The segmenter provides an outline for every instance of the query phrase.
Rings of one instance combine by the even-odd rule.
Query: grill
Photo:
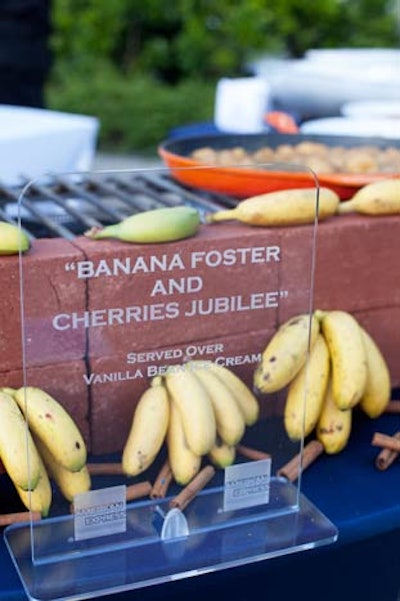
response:
[[[10,187],[0,183],[0,220],[16,224],[20,215],[22,226],[30,239],[60,237],[71,240],[92,227],[115,223],[132,214],[157,208],[187,205],[197,208],[202,216],[207,212],[234,207],[237,201],[229,196],[187,188],[173,180],[167,172],[141,171],[140,172],[102,173],[55,176],[46,178],[45,182],[34,182],[28,185],[29,179],[19,187]]]

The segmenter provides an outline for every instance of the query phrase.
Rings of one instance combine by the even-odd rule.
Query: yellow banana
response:
[[[319,333],[315,343],[311,350],[309,360],[301,369],[289,385],[284,414],[284,423],[287,434],[293,440],[298,440],[309,435],[315,427],[322,409],[329,379],[330,369],[330,359],[327,345],[322,335]]]
[[[6,470],[14,484],[23,490],[34,489],[37,485],[40,477],[41,465],[40,457],[24,418],[15,400],[8,394],[4,392],[0,392],[0,458]]]
[[[338,209],[338,214],[354,212],[370,215],[379,215],[400,214],[400,178],[391,178],[377,181],[364,186],[356,192],[350,200],[340,203]]]
[[[232,371],[224,366],[211,362],[209,362],[210,368],[215,374],[232,392],[238,404],[244,419],[245,425],[250,426],[256,422],[259,416],[259,403],[257,398],[243,380]]]
[[[209,451],[208,456],[209,460],[217,467],[222,469],[233,464],[235,459],[236,453],[235,446],[227,444],[220,440],[217,440],[213,448]]]
[[[367,361],[360,327],[354,316],[344,311],[336,310],[326,312],[320,311],[316,312],[321,321],[321,329],[328,346],[331,358],[332,386],[333,397],[339,409],[344,410],[354,407],[360,401],[365,388],[367,376]]]
[[[14,397],[21,410],[25,415],[33,434],[47,446],[57,462],[67,469],[78,472],[86,462],[87,454],[85,442],[77,426],[72,418],[60,403],[39,387],[21,387],[15,392]]]
[[[41,513],[42,517],[46,517],[49,513],[52,501],[52,489],[48,474],[42,460],[40,460],[40,472],[37,485],[34,490],[30,491],[25,490],[17,486],[15,487],[18,494],[25,507],[29,510]]]
[[[260,364],[256,368],[254,376],[254,386],[262,393],[271,393],[282,389],[290,383],[306,362],[309,343],[311,349],[315,343],[320,329],[319,323],[314,314],[301,314],[293,317],[281,325],[268,344],[263,352]]]
[[[29,239],[25,233],[17,226],[0,220],[0,255],[11,255],[26,251],[29,249],[30,245]]]
[[[316,428],[316,436],[323,446],[326,453],[331,454],[339,453],[346,445],[350,437],[352,421],[352,409],[342,410],[339,409],[333,397],[331,382],[329,382],[322,410]]]
[[[9,387],[1,387],[0,390],[0,392],[3,392],[7,394],[13,398],[16,391],[16,389]]]
[[[210,223],[234,219],[253,226],[281,226],[298,224],[313,223],[317,214],[317,189],[312,187],[270,192],[257,196],[248,198],[238,203],[235,208],[218,211],[207,215],[206,220]],[[319,191],[318,214],[318,219],[322,220],[336,214],[340,199],[336,192],[330,189],[322,187]]]
[[[169,421],[170,405],[167,391],[159,375],[152,379],[149,389],[148,387],[141,396],[135,410],[129,435],[124,447],[122,457],[122,466],[125,473],[130,476],[134,476],[139,474],[146,470],[153,462],[161,448],[166,436]]]
[[[170,416],[167,435],[168,458],[172,473],[176,482],[183,486],[190,482],[200,469],[201,463],[201,457],[192,451],[189,446],[184,432],[182,420],[180,412],[174,401],[170,402]]]
[[[389,370],[386,362],[380,350],[370,335],[362,328],[361,329],[367,363],[367,377],[364,391],[359,403],[361,409],[371,418],[375,418],[382,414],[390,401],[391,395],[391,380]]]
[[[229,445],[234,445],[238,443],[244,435],[245,429],[245,424],[243,416],[235,397],[231,391],[217,376],[210,368],[208,363],[199,361],[188,362],[188,366],[199,379],[208,393],[211,400],[214,411],[216,423],[216,431],[222,441]]]
[[[166,207],[154,209],[135,214],[128,217],[119,223],[101,228],[94,228],[85,233],[86,236],[94,239],[115,238],[128,242],[141,243],[158,243],[184,239],[195,235],[200,225],[200,215],[196,208],[185,206],[177,206],[175,207]]]
[[[88,492],[91,488],[91,478],[88,470],[86,464],[78,471],[73,472],[65,468],[56,462],[48,448],[39,440],[35,438],[35,442],[49,477],[52,478],[57,485],[65,499],[72,502],[75,495],[78,494]]]
[[[204,455],[211,449],[214,444],[216,437],[216,422],[213,408],[211,400],[207,391],[190,367],[186,365],[180,365],[168,368],[165,378],[166,385],[171,398],[175,403],[180,413],[187,443],[193,452],[198,455]]]

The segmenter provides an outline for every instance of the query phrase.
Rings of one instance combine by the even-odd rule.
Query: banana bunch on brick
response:
[[[67,500],[72,501],[74,494],[90,491],[91,479],[86,465],[87,455],[86,445],[80,431],[72,418],[59,402],[40,388],[27,386],[19,389],[0,388],[0,457],[5,469],[13,483],[20,498],[25,507],[46,517],[50,511],[53,495],[51,480],[59,487],[61,493]]]
[[[233,463],[235,458],[235,447],[244,435],[246,426],[251,426],[257,421],[259,414],[259,406],[257,398],[242,380],[230,370],[211,361],[192,361],[179,365],[171,366],[163,376],[155,376],[148,387],[140,397],[133,416],[131,428],[123,450],[122,459],[123,470],[129,476],[136,476],[149,468],[156,458],[164,443],[166,443],[169,462],[174,479],[178,484],[185,485],[197,474],[205,457],[217,467],[225,467]]]
[[[383,355],[371,336],[350,313],[341,310],[323,311],[318,310],[311,314],[301,314],[290,319],[279,328],[264,350],[261,361],[254,374],[254,386],[263,394],[273,393],[286,388],[287,392],[284,413],[284,425],[289,438],[295,441],[307,436],[314,431],[328,454],[338,453],[346,446],[351,433],[353,410],[357,405],[372,419],[382,414],[390,400],[391,386],[389,370]]]

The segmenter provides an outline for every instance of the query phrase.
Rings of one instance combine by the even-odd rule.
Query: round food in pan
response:
[[[400,176],[400,141],[378,138],[329,135],[265,133],[261,134],[215,134],[172,139],[161,143],[158,149],[159,155],[175,179],[181,183],[192,187],[242,198],[275,190],[303,187],[308,187],[317,183],[335,190],[343,200],[351,197],[357,189],[379,179]]]

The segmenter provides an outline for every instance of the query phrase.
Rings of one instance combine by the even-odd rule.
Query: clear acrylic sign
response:
[[[52,406],[45,414],[53,428],[45,443],[70,461],[62,470],[49,457],[44,444],[39,448],[46,470],[42,483],[48,498],[40,520],[6,528],[5,539],[29,598],[41,601],[90,599],[116,591],[125,591],[272,557],[334,541],[338,531],[300,492],[300,471],[295,478],[282,477],[282,468],[303,451],[303,435],[294,441],[284,428],[285,389],[264,392],[256,380],[264,351],[281,324],[302,315],[305,371],[308,363],[319,189],[313,173],[303,168],[302,179],[310,189],[312,220],[297,227],[254,227],[233,218],[222,224],[208,217],[223,207],[238,205],[240,200],[184,188],[181,202],[198,209],[199,227],[182,239],[153,243],[99,238],[78,234],[34,239],[30,250],[19,257],[22,306],[23,367],[19,381],[7,385],[25,389],[21,410]],[[74,218],[82,219],[89,232],[108,227],[97,220],[116,224],[118,216],[141,214],[145,210],[144,195],[147,190],[152,208],[176,205],[177,173],[155,170],[93,174],[67,174],[59,177]],[[27,185],[20,199],[21,227],[29,226],[27,208],[49,189],[47,180]],[[130,433],[139,420],[145,450],[129,454]],[[148,453],[150,435],[164,424],[156,454]],[[136,411],[144,397],[155,403],[144,421]],[[27,508],[37,515],[38,491],[33,490]],[[213,175],[213,167],[185,171],[185,175]],[[87,178],[91,184],[80,198],[72,199]],[[237,166],[237,171],[251,184],[252,172]],[[55,405],[55,400],[66,413],[57,423]],[[26,423],[38,444],[34,419]],[[95,189],[102,190],[103,198],[93,201]],[[293,166],[279,165],[280,171],[293,172]],[[107,204],[93,217],[100,200]],[[304,394],[300,398],[300,419],[304,409]],[[55,202],[56,189],[46,202]],[[165,182],[168,194],[159,192]]]

